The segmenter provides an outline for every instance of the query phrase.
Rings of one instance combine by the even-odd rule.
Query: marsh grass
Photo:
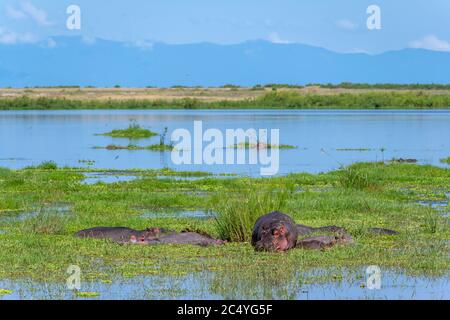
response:
[[[40,164],[36,166],[31,166],[26,168],[26,169],[30,169],[47,170],[55,170],[58,168],[57,164],[53,161],[45,161]]]
[[[450,157],[446,157],[448,158],[444,158],[440,160],[441,162],[442,163],[450,165]]]
[[[140,139],[149,138],[157,135],[157,133],[151,131],[140,126],[139,124],[133,123],[134,124],[130,124],[128,128],[124,129],[115,129],[108,133],[100,134],[104,136],[109,136],[115,138],[119,138]]]
[[[339,185],[344,188],[361,190],[368,189],[375,189],[379,187],[379,183],[368,172],[361,170],[356,169],[352,167],[348,167],[341,170],[341,175],[339,179]]]
[[[47,283],[51,280],[65,285],[67,265],[76,264],[82,268],[84,281],[114,280],[118,276],[178,276],[208,270],[217,275],[217,281],[228,276],[243,284],[242,276],[261,281],[281,291],[290,278],[277,283],[274,265],[283,270],[301,270],[339,268],[361,268],[374,263],[383,268],[396,268],[415,275],[448,275],[449,265],[447,242],[450,236],[449,228],[439,221],[426,223],[427,210],[434,210],[417,204],[418,200],[445,200],[450,186],[450,169],[426,165],[394,163],[361,163],[348,167],[378,184],[377,188],[346,188],[341,185],[342,170],[319,174],[298,173],[285,176],[260,179],[240,177],[225,179],[214,177],[194,181],[171,179],[157,179],[161,175],[181,175],[168,169],[158,170],[120,170],[120,174],[140,174],[143,178],[127,182],[88,185],[81,183],[85,177],[78,168],[59,168],[55,170],[0,170],[0,229],[7,231],[0,234],[0,279],[31,279]],[[75,238],[73,234],[80,230],[97,226],[124,226],[132,228],[162,227],[178,231],[188,228],[201,231],[217,237],[249,240],[253,222],[261,215],[274,210],[280,210],[292,216],[297,223],[314,226],[337,225],[345,227],[355,239],[355,245],[335,247],[325,251],[293,250],[285,254],[256,253],[248,242],[230,242],[220,247],[202,248],[191,246],[121,246],[107,241]],[[22,212],[28,208],[48,207],[56,203],[70,203],[70,216],[62,216],[62,220],[51,218],[2,219],[16,210]],[[182,210],[211,210],[222,215],[218,219],[174,218],[143,218],[142,212],[149,209],[164,213]],[[400,232],[394,236],[377,236],[364,232],[371,227],[384,227]],[[285,192],[292,185],[303,192]],[[25,179],[25,184],[9,183],[16,179]],[[186,172],[182,175],[196,176],[202,173]],[[234,289],[229,281],[230,290],[224,289],[224,296]]]
[[[56,211],[49,211],[41,209],[39,213],[34,217],[27,219],[22,222],[22,230],[27,233],[38,234],[56,235],[64,233],[66,222],[67,224],[67,218],[60,213]]]
[[[140,146],[132,144],[130,144],[126,146],[112,144],[102,148],[104,147],[95,147],[95,149],[104,149],[112,151],[117,150],[122,150],[137,151],[141,150],[156,151],[161,151],[159,152],[167,151],[171,151],[175,148],[171,145],[161,144],[155,144],[147,146]]]
[[[257,219],[263,215],[273,211],[281,211],[285,207],[286,203],[293,191],[293,187],[286,186],[281,189],[269,188],[265,190],[257,189],[250,185],[247,185],[239,190],[234,197],[229,197],[217,196],[214,201],[216,204],[215,211],[217,214],[215,221],[216,230],[222,240],[237,242],[246,242],[250,240],[253,226]]]

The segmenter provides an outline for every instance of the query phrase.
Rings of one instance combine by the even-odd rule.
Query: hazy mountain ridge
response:
[[[207,43],[176,45],[157,43],[142,47],[130,44],[96,39],[94,42],[86,42],[80,37],[57,37],[53,39],[57,45],[48,46],[43,43],[34,44],[0,45],[0,87],[9,87],[74,85],[111,86],[118,85],[131,87],[184,85],[217,86],[228,84],[247,86],[271,83],[287,83],[291,84],[355,82],[376,83],[450,83],[450,53],[413,49],[407,49],[374,55],[359,53],[351,54],[335,53],[322,48],[299,44],[276,44],[264,41],[253,41],[232,45],[222,45]]]

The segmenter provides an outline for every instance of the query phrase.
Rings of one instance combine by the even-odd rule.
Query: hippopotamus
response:
[[[135,239],[146,240],[151,239],[167,234],[172,234],[176,231],[169,230],[162,228],[148,228],[144,230],[137,230],[129,228],[123,227],[96,227],[94,228],[82,230],[76,233],[75,236],[83,238],[109,239],[116,242],[120,242],[127,241],[134,237]]]
[[[346,229],[342,227],[336,226],[312,227],[295,223],[288,215],[276,211],[260,217],[256,222],[253,230],[252,239],[252,244],[257,251],[286,251],[293,248],[314,249],[323,249],[331,247],[337,244],[348,244],[353,243],[353,238],[348,233]],[[379,235],[394,235],[399,233],[393,230],[380,228],[370,228],[368,232]],[[310,237],[299,240],[296,237],[320,232],[332,233],[335,235],[329,236],[318,236]]]
[[[208,235],[195,232],[184,231],[180,233],[162,228],[150,228],[143,230],[136,230],[124,227],[96,227],[77,232],[74,236],[86,238],[109,239],[120,244],[140,244],[145,245],[168,244],[186,244],[203,246],[220,245],[224,244],[224,241],[215,239]]]
[[[251,242],[256,251],[286,251],[296,246],[298,235],[298,231],[295,223],[292,218],[287,215],[277,211],[262,216],[257,220],[253,229]]]
[[[215,239],[208,235],[198,233],[194,232],[184,231],[186,232],[167,234],[160,237],[146,238],[137,238],[132,235],[128,241],[123,241],[119,243],[126,244],[136,244],[147,245],[170,244],[184,244],[188,245],[209,246],[217,246],[225,244],[226,242],[221,240]]]
[[[299,236],[300,235],[304,235],[312,233],[321,232],[329,232],[333,233],[346,234],[347,232],[345,228],[336,226],[313,227],[308,226],[299,224],[298,224],[296,225]]]
[[[310,249],[323,249],[331,247],[337,244],[343,244],[352,243],[353,241],[352,237],[346,234],[343,234],[339,236],[319,236],[298,240],[296,246],[297,248]]]

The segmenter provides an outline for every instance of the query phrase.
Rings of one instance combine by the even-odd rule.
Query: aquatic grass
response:
[[[8,231],[0,234],[0,279],[28,279],[65,284],[67,266],[77,264],[83,271],[83,281],[101,281],[126,276],[160,276],[175,277],[209,270],[216,280],[215,290],[222,296],[232,296],[232,289],[237,288],[250,297],[290,296],[284,281],[277,282],[276,278],[284,279],[273,267],[282,265],[285,270],[302,270],[323,269],[327,279],[339,274],[340,268],[360,268],[373,263],[383,268],[401,269],[410,274],[425,276],[448,275],[449,266],[447,242],[450,236],[445,218],[434,222],[435,214],[427,224],[426,218],[435,210],[416,204],[418,200],[447,200],[445,194],[450,192],[450,169],[425,165],[394,163],[360,163],[348,167],[375,183],[378,187],[345,187],[340,182],[344,173],[340,170],[321,174],[307,174],[303,173],[261,179],[237,177],[228,180],[213,176],[196,181],[156,178],[161,175],[178,175],[174,170],[104,170],[121,174],[140,175],[142,179],[111,184],[86,185],[82,183],[86,168],[0,170],[0,229]],[[223,221],[232,221],[221,226],[225,229],[229,225],[235,226],[222,232],[249,240],[253,220],[272,210],[281,210],[290,215],[299,223],[315,226],[338,225],[346,227],[355,239],[355,245],[337,247],[324,251],[293,250],[285,254],[256,253],[248,242],[230,242],[222,247],[205,248],[190,246],[122,246],[108,241],[75,238],[73,234],[82,229],[98,226],[124,226],[140,229],[151,227],[163,227],[179,231],[188,228],[202,231],[216,237],[221,237],[221,229],[214,217],[206,219],[167,217],[163,219],[142,217],[145,209],[163,213],[185,210],[217,211],[216,207],[222,207]],[[49,212],[56,202],[70,204],[72,211],[59,222],[44,223],[34,222],[32,216],[23,220],[3,219],[4,215],[14,218],[15,213],[1,212],[17,208],[26,212],[37,207]],[[397,236],[375,236],[366,231],[371,227],[382,227],[398,230]],[[233,288],[220,290],[216,285],[221,277]],[[301,281],[313,282],[319,279],[307,276]],[[25,180],[25,184],[8,183],[21,178]],[[189,176],[203,175],[198,172],[183,172]],[[244,283],[246,278],[255,280]]]
[[[26,169],[30,169],[47,170],[56,170],[58,167],[56,163],[57,162],[51,161],[45,161],[40,164],[39,165],[26,167]]]
[[[89,292],[75,291],[75,295],[76,297],[85,298],[96,298],[100,296],[101,295],[97,292]]]
[[[265,190],[257,189],[250,185],[246,185],[234,196],[225,198],[221,196],[217,196],[214,201],[216,204],[214,210],[217,214],[215,220],[216,226],[216,230],[221,239],[230,241],[241,242],[249,241],[251,238],[252,229],[256,220],[261,216],[272,211],[278,211],[283,209],[289,196],[292,192],[292,189],[288,189],[278,190],[274,188]]]
[[[124,129],[115,129],[110,132],[99,135],[107,136],[115,138],[143,139],[148,138],[158,135],[157,134],[157,133],[151,131],[140,126],[139,124],[133,123],[134,124],[130,124],[128,128]]]
[[[155,144],[147,146],[140,146],[132,144],[130,144],[126,146],[112,144],[105,147],[93,147],[96,149],[104,149],[113,151],[116,150],[122,150],[137,151],[141,150],[156,151],[161,151],[159,152],[166,151],[171,151],[175,148],[171,145],[162,144]]]
[[[9,295],[13,293],[13,291],[11,290],[4,289],[0,289],[0,296],[5,295]]]
[[[341,170],[341,175],[339,181],[340,185],[345,188],[350,188],[362,190],[365,189],[373,189],[378,187],[379,185],[378,181],[371,175],[367,172],[363,170],[358,170],[352,167],[349,167]]]
[[[296,149],[297,147],[290,145],[284,144],[280,144],[260,143],[251,143],[247,141],[235,144],[229,147],[229,148],[238,149],[247,149],[245,150],[252,149]]]
[[[34,234],[52,234],[56,235],[64,233],[66,222],[67,224],[67,217],[64,217],[61,213],[54,211],[47,211],[41,209],[39,213],[34,217],[24,220],[21,227],[25,231]]]
[[[343,151],[354,152],[352,151],[358,152],[362,152],[371,151],[371,149],[369,148],[337,148],[336,151]]]

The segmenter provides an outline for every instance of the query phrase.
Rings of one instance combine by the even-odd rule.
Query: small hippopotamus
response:
[[[295,247],[298,236],[296,225],[292,218],[287,215],[277,211],[276,211],[260,217],[256,222],[253,230],[251,243],[257,251],[285,251]]]
[[[127,241],[134,237],[134,239],[145,240],[156,238],[165,235],[175,233],[174,231],[169,230],[162,228],[148,228],[144,230],[137,230],[129,228],[123,227],[96,227],[94,228],[82,230],[76,233],[75,236],[83,238],[109,239],[116,242],[122,242]]]
[[[129,241],[120,242],[124,244],[131,244],[152,245],[165,244],[183,244],[187,245],[210,246],[217,246],[225,244],[226,242],[221,240],[215,239],[208,235],[202,234],[195,232],[183,232],[179,233],[176,233],[164,235],[160,237],[151,238],[143,238],[139,239],[134,236],[130,237]]]
[[[318,236],[304,239],[297,241],[296,247],[304,249],[323,249],[331,247],[337,244],[344,244],[353,243],[352,237],[347,234],[343,234],[339,236]]]

